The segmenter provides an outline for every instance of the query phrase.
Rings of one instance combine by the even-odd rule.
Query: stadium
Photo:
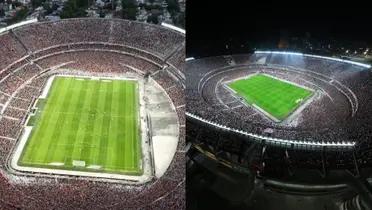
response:
[[[251,209],[276,209],[275,205],[296,209],[300,208],[307,209],[371,209],[371,190],[370,192],[372,151],[371,136],[372,131],[371,96],[371,65],[336,58],[309,54],[280,51],[256,51],[251,54],[243,54],[187,59],[186,66],[187,88],[186,92],[187,102],[187,142],[192,143],[188,153],[188,176],[196,185],[189,187],[200,189],[199,185],[204,185],[210,191],[237,205],[246,202]]]
[[[56,209],[93,208],[130,209],[185,208],[185,168],[184,164],[185,128],[185,105],[183,92],[185,88],[184,64],[185,56],[185,34],[174,27],[166,25],[160,26],[125,20],[87,18],[89,19],[71,19],[49,22],[33,22],[9,28],[0,33],[0,136],[1,176],[0,185],[1,209]]]

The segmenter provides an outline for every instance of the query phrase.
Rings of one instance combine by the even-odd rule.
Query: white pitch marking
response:
[[[49,91],[54,80],[55,76],[53,76],[49,78],[45,86],[45,87],[42,92],[41,96],[39,98],[45,99],[46,98]]]
[[[52,163],[48,163],[48,165],[58,166],[62,166],[65,164],[61,162],[50,162]]]
[[[97,170],[102,168],[102,166],[98,165],[92,165],[85,167],[91,169],[96,169]]]

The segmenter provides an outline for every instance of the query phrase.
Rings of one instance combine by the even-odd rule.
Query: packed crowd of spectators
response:
[[[173,62],[179,72],[184,72],[181,59],[176,51],[184,46],[184,35],[159,26],[121,20],[95,19],[72,19],[60,21],[33,24],[14,29],[0,35],[0,91],[0,209],[69,209],[73,208],[156,209],[176,209],[185,207],[185,174],[184,169],[185,121],[184,117],[185,105],[183,93],[184,84],[175,77],[169,75],[173,73],[162,66],[168,66],[167,62]],[[51,177],[35,178],[24,173],[9,173],[9,158],[19,138],[27,116],[50,76],[58,72],[76,74],[83,71],[90,75],[124,73],[153,77],[168,93],[176,107],[177,114],[180,118],[180,143],[174,159],[165,175],[148,183],[130,186],[120,183],[102,182],[96,180],[72,177]],[[59,67],[65,70],[54,70]]]
[[[186,149],[186,129],[185,124],[181,124],[179,134],[180,135],[179,138],[178,146],[177,150],[181,152],[184,152]],[[186,123],[184,120],[183,123]],[[185,114],[184,117],[185,119]]]
[[[355,163],[361,167],[366,165],[370,159],[372,144],[371,140],[372,128],[367,126],[371,124],[372,116],[370,109],[372,99],[370,93],[372,89],[371,72],[366,68],[342,62],[317,58],[304,57],[298,58],[294,56],[267,54],[253,54],[232,56],[236,64],[234,67],[221,56],[198,59],[186,62],[187,70],[186,74],[187,80],[186,96],[187,100],[187,112],[221,125],[268,137],[293,140],[327,142],[342,142],[353,141],[357,144],[350,150],[344,147],[334,148],[328,148],[313,146],[282,145],[240,135],[241,141],[237,135],[224,129],[217,128],[190,117],[187,123],[187,134],[188,140],[221,157],[237,164],[243,164],[245,156],[243,142],[260,142],[261,147],[265,144],[264,157],[261,149],[256,149],[254,153],[259,153],[254,159],[258,161],[246,163],[245,167],[255,167],[260,170],[266,165],[266,175],[273,168],[280,170],[291,171],[290,168],[316,168],[320,170],[324,168],[344,168],[355,169]],[[320,95],[314,95],[314,100],[301,111],[301,119],[295,123],[276,123],[259,114],[251,108],[246,106],[237,106],[227,99],[234,97],[223,87],[222,82],[246,76],[253,73],[265,73],[315,90]],[[227,108],[221,101],[231,102]],[[320,154],[325,150],[326,156]],[[271,174],[279,174],[273,170]],[[282,166],[279,162],[286,163]]]
[[[124,45],[150,52],[163,58],[165,58],[171,54],[184,40],[184,36],[171,30],[158,26],[122,20],[102,19],[70,19],[55,23],[55,22],[35,24],[30,27],[23,27],[15,29],[14,32],[31,51],[36,51],[53,46],[62,45],[71,43],[88,42],[100,42]]]
[[[293,145],[292,147],[283,147],[279,145],[270,144],[240,135],[225,131],[212,126],[190,119],[187,122],[187,141],[190,142],[201,151],[209,156],[213,154],[215,159],[224,163],[228,162],[232,168],[242,168],[249,169],[256,172],[261,177],[280,179],[288,179],[295,181],[294,177],[301,178],[306,178],[303,171],[307,171],[315,174],[308,174],[310,178],[313,176],[319,179],[324,178],[330,170],[342,170],[346,169],[358,176],[356,168],[362,169],[371,166],[367,163],[372,159],[364,154],[362,150],[350,149],[345,150],[340,148],[336,149],[326,148],[297,147]]]
[[[182,203],[175,203],[180,200],[169,200],[169,198],[177,197],[182,198],[183,191],[179,187],[185,181],[176,182],[166,178],[155,181],[146,185],[127,187],[126,188],[119,184],[111,183],[97,183],[85,180],[78,179],[64,180],[57,177],[52,180],[37,181],[31,177],[29,178],[23,178],[16,181],[3,172],[1,172],[0,183],[0,207],[3,209],[72,209],[80,208],[103,209],[153,209],[153,206],[161,206],[165,209],[171,209],[172,206],[184,204]]]
[[[23,109],[8,107],[10,108],[7,108],[3,114],[6,116],[13,117],[11,118],[21,119],[25,117],[27,113],[27,110],[21,110]]]
[[[0,104],[5,104],[8,100],[9,97],[3,93],[0,93]]]
[[[11,107],[15,107],[19,109],[28,110],[32,103],[32,98],[30,97],[37,97],[32,95],[31,96],[31,92],[28,92],[28,95],[24,95],[26,96],[25,98],[21,98],[13,97],[10,102],[9,105]],[[24,89],[30,90],[32,88],[26,87]],[[26,98],[29,97],[31,98]]]
[[[152,78],[165,89],[168,89],[174,86],[173,80],[169,72],[167,71],[159,71],[152,75]]]
[[[125,73],[125,69],[128,73],[134,70],[125,66],[130,66],[136,69],[140,70],[144,72],[154,72],[160,68],[156,65],[136,57],[114,52],[96,51],[92,50],[88,51],[84,51],[64,52],[56,54],[53,54],[53,56],[45,57],[35,62],[37,62],[42,68],[47,69],[62,64],[66,64],[63,68],[80,69],[89,68],[93,72],[120,72]]]
[[[165,59],[175,51],[180,46],[179,44],[184,42],[184,35],[180,34],[168,29],[164,30],[164,28],[159,26],[153,25],[144,24],[135,22],[112,20],[113,24],[113,28],[112,33],[110,37],[110,43],[123,43],[129,46],[142,49],[153,53]]]
[[[324,74],[322,70],[325,67],[319,66],[318,71],[299,68],[295,68],[294,64],[288,67],[285,65],[278,66],[278,64],[271,65],[267,63],[263,65],[252,64],[243,66],[239,66],[228,69],[220,65],[222,59],[219,57],[195,60],[187,63],[189,71],[187,73],[187,82],[188,87],[186,92],[188,100],[188,111],[201,117],[229,127],[235,128],[253,133],[261,127],[266,128],[268,127],[279,128],[275,133],[275,137],[291,139],[310,139],[320,141],[333,141],[333,136],[345,137],[341,131],[349,125],[349,119],[352,118],[360,105],[357,99],[366,97],[358,97],[360,85],[350,87],[337,80],[331,75]],[[252,107],[240,106],[234,107],[233,98],[226,102],[233,106],[228,107],[220,102],[224,100],[231,94],[224,87],[222,82],[248,75],[254,73],[261,73],[270,74],[279,78],[299,84],[315,90],[314,100],[301,112],[301,121],[296,122],[296,124],[278,124],[260,115],[254,115],[255,111]],[[363,81],[366,80],[365,74],[360,75],[350,71],[350,74],[354,76],[357,84],[364,84]],[[313,137],[317,134],[326,134],[333,131],[335,136],[329,135],[330,138],[324,139],[324,135],[319,135],[317,139]],[[211,67],[209,71],[205,67],[209,61]],[[201,63],[201,68],[196,64]],[[340,139],[337,141],[348,140],[346,139]],[[214,64],[216,60],[218,65]]]
[[[169,58],[169,63],[170,63],[178,69],[183,70],[185,70],[185,66],[186,52],[185,45],[184,45],[179,49],[178,49],[176,53]]]
[[[12,37],[9,33],[5,33],[0,36],[0,63],[0,70],[2,70],[10,64],[20,58],[26,55],[26,51],[20,43]]]
[[[2,117],[0,120],[0,127],[2,128],[0,131],[0,136],[14,139],[17,138],[21,130],[21,125],[22,127],[20,120],[15,119],[17,120],[6,118],[7,117]]]
[[[24,80],[23,80],[18,77],[14,75],[10,75],[10,76],[6,78],[6,79],[1,82],[0,83],[0,90],[7,94],[11,94],[20,86],[24,83]]]
[[[40,68],[39,68],[34,64],[28,64],[23,67],[19,69],[15,72],[14,71],[14,75],[24,81],[25,81],[29,80],[40,72]]]

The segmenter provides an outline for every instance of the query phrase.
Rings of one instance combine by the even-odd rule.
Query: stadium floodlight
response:
[[[371,68],[371,65],[366,64],[343,59],[330,57],[315,55],[309,54],[305,54],[294,52],[275,51],[274,51],[256,51],[253,53],[262,54],[274,54],[291,55],[304,56],[309,57],[325,59],[341,62],[348,63],[354,65],[361,66],[367,68]],[[350,51],[348,50],[345,52],[347,53]]]
[[[18,27],[29,24],[34,23],[39,21],[37,20],[39,19],[35,18],[33,19],[32,19],[20,22],[6,27],[0,29],[0,34],[4,32]]]
[[[302,53],[294,52],[278,51],[255,51],[255,53],[267,53],[276,54],[291,55],[303,55]]]
[[[185,59],[186,63],[188,61],[195,60],[195,58],[193,57],[189,57]]]
[[[249,133],[244,131],[243,132],[239,130],[218,124],[208,120],[203,119],[203,118],[191,113],[187,112],[186,111],[186,116],[190,117],[194,119],[208,124],[224,130],[232,131],[236,133],[252,137],[253,138],[259,140],[264,140],[270,143],[282,143],[290,145],[292,144],[301,145],[307,145],[321,147],[325,146],[328,147],[354,147],[356,143],[352,141],[353,142],[345,142],[347,143],[341,142],[317,142],[313,141],[295,140],[291,140],[281,139],[270,137],[258,135],[253,133]]]
[[[187,32],[183,29],[170,24],[163,22],[161,25],[163,26],[179,32],[183,34],[184,34]]]

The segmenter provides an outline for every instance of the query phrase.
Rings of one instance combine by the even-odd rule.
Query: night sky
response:
[[[187,17],[186,21],[187,39],[187,52],[188,56],[204,55],[212,55],[228,53],[225,48],[226,43],[231,43],[236,46],[249,43],[277,43],[280,37],[293,36],[304,37],[306,33],[319,40],[335,39],[339,41],[352,42],[362,42],[372,46],[372,6],[362,2],[352,1],[333,3],[325,1],[300,1],[296,3],[286,3],[283,1],[262,1],[258,4],[248,0],[235,1],[233,0],[226,1],[192,0],[187,0]]]

